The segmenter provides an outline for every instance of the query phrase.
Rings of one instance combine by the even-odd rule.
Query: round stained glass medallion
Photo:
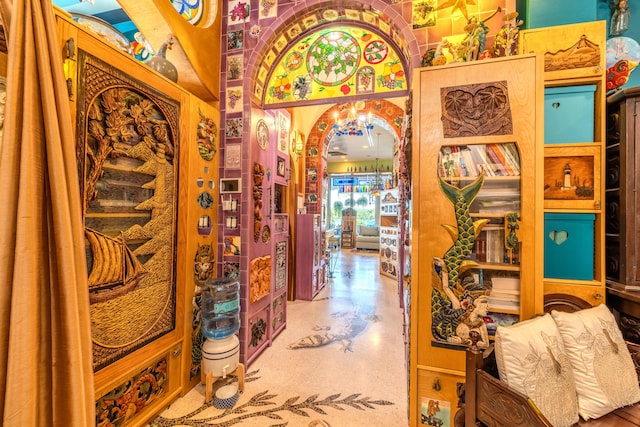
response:
[[[304,57],[303,56],[300,52],[294,51],[287,55],[285,62],[287,68],[292,71],[297,69],[301,67],[304,61]]]
[[[387,57],[388,53],[388,47],[387,43],[381,40],[373,40],[365,46],[364,51],[364,57],[367,62],[371,64],[376,64],[380,63]]]
[[[307,65],[309,73],[314,81],[324,86],[333,86],[341,84],[350,79],[356,72],[360,64],[361,52],[357,40],[348,33],[340,31],[331,31],[322,35],[310,46],[307,56]]]

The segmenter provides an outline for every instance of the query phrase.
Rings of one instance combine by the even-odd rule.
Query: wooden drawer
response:
[[[457,389],[459,383],[464,383],[464,375],[446,371],[431,370],[427,368],[418,370],[418,399],[417,401],[419,414],[417,419],[419,423],[429,425],[440,425],[439,422],[442,422],[442,427],[453,427],[453,421],[457,408],[458,400]]]

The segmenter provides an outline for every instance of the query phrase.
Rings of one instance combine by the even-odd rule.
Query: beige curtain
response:
[[[0,11],[7,36],[9,54],[5,124],[0,153],[0,411],[2,426],[90,426],[95,424],[88,295],[83,232],[72,126],[62,67],[61,50],[56,40],[56,27],[51,0],[0,0]]]

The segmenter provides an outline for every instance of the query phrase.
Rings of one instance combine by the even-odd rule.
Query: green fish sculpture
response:
[[[459,283],[459,277],[461,273],[470,268],[478,264],[473,261],[465,259],[471,253],[475,240],[482,228],[489,220],[487,219],[472,220],[469,209],[471,204],[475,199],[484,182],[484,174],[480,174],[474,181],[461,189],[450,184],[441,178],[439,178],[440,186],[447,198],[454,204],[454,208],[456,220],[456,226],[445,224],[441,225],[447,230],[453,241],[453,245],[448,249],[443,258],[445,264],[447,268],[448,280],[448,284],[462,294],[463,290]]]

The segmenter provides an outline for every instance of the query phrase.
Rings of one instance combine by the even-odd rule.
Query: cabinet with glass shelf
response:
[[[399,249],[400,245],[398,229],[398,189],[388,189],[381,192],[380,203],[380,273],[391,278],[398,278],[398,267]]]
[[[482,345],[489,345],[496,327],[529,318],[542,311],[542,245],[543,203],[542,192],[543,68],[540,54],[418,69],[414,77],[413,140],[419,142],[412,160],[412,265],[411,306],[424,308],[411,311],[410,362],[410,425],[418,424],[430,400],[437,399],[443,407],[455,408],[458,402],[456,385],[464,382],[465,350],[471,329],[480,332]]]

